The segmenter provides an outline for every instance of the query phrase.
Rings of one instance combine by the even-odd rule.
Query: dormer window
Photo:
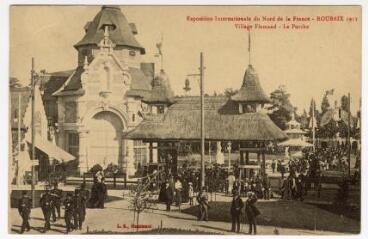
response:
[[[163,105],[158,105],[156,106],[157,108],[157,114],[164,114],[165,112],[165,106]]]
[[[257,106],[256,104],[244,103],[239,103],[239,112],[240,114],[247,113],[252,113],[257,112]]]

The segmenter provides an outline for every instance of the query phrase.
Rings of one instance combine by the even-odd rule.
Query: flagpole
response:
[[[351,150],[351,146],[350,133],[351,119],[350,112],[351,114],[350,106],[350,102],[351,98],[350,97],[350,93],[348,93],[348,175],[350,178],[350,172],[351,158],[351,154],[350,156]]]
[[[22,97],[20,92],[19,91],[18,98],[18,117],[17,115],[18,119],[18,159],[19,161],[19,156],[21,149],[21,144],[20,146],[21,138],[21,99]]]
[[[315,151],[315,121],[314,123],[315,115],[315,102],[313,99],[312,105],[313,103],[312,108],[312,136],[313,148],[314,153]]]
[[[161,49],[160,48],[161,56],[161,69],[165,69],[162,67],[164,67],[163,62],[163,54]],[[163,35],[161,32],[161,46],[162,48],[163,40]]]
[[[34,166],[35,158],[35,119],[34,121],[35,115],[35,80],[36,82],[35,76],[35,72],[34,68],[35,62],[34,64],[34,59],[32,56],[31,82],[31,129],[32,155],[32,159],[31,157],[32,163],[32,169],[31,173],[32,179],[31,185],[32,205],[34,208],[35,206],[35,193],[36,175],[35,164]]]
[[[202,192],[202,189],[205,185],[205,166],[204,162],[205,140],[205,131],[204,116],[205,118],[204,111],[204,67],[203,52],[201,52],[200,55],[200,81],[201,109],[201,188],[202,186],[201,190]]]
[[[251,64],[251,41],[250,30],[248,30],[248,55],[249,59],[248,60],[250,66]]]

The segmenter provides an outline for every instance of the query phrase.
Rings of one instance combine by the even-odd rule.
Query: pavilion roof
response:
[[[266,114],[258,113],[249,113],[239,114],[237,104],[233,101],[229,100],[225,97],[215,96],[205,97],[205,140],[228,140],[251,141],[272,141],[286,139],[286,134],[274,124]],[[134,129],[125,135],[131,139],[151,141],[168,140],[200,140],[200,97],[176,97],[174,103],[164,115],[151,115],[147,117]]]
[[[249,65],[247,69],[244,74],[243,83],[237,94],[236,93],[233,97],[232,95],[232,100],[240,102],[246,102],[265,103],[269,103],[270,101],[269,97],[266,95],[262,87],[261,86],[258,75],[252,65]]]

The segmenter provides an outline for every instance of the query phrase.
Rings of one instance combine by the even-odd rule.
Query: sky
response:
[[[198,73],[200,51],[204,53],[205,74],[204,79],[205,92],[210,94],[223,92],[227,88],[240,89],[246,67],[249,63],[248,40],[248,32],[243,29],[236,29],[233,22],[195,22],[187,21],[187,16],[199,17],[230,16],[302,16],[306,17],[327,16],[346,16],[358,17],[358,22],[314,22],[309,24],[309,29],[294,30],[279,28],[272,30],[256,29],[251,31],[251,62],[259,76],[261,84],[267,94],[284,84],[291,97],[291,103],[298,108],[299,114],[304,108],[308,111],[311,99],[315,98],[318,107],[325,90],[335,89],[334,94],[330,100],[331,105],[344,94],[351,93],[351,104],[353,113],[358,109],[361,90],[361,7],[338,6],[316,7],[290,6],[286,7],[274,6],[161,6],[120,6],[128,21],[136,24],[138,31],[137,40],[147,49],[143,59],[147,62],[155,61],[159,65],[159,59],[154,57],[157,52],[155,45],[163,37],[164,68],[169,76],[171,85],[176,94],[182,95],[186,74]],[[28,84],[32,57],[36,58],[36,70],[46,69],[47,72],[52,72],[73,69],[77,64],[77,52],[73,47],[84,35],[84,26],[87,21],[91,21],[101,8],[100,6],[12,6],[11,10],[10,23],[10,76],[16,77],[24,84]],[[198,88],[198,79],[191,78],[192,89]]]

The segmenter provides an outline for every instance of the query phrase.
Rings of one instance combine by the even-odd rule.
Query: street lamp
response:
[[[200,73],[198,74],[188,74],[187,77],[193,76],[197,77],[198,75],[200,78],[200,93],[201,113],[201,163],[201,191],[205,184],[205,168],[204,159],[205,141],[204,136],[205,138],[204,113],[204,69],[205,69],[203,61],[203,54],[201,51],[200,56],[200,68],[199,66]],[[187,78],[185,83],[186,83],[184,90],[188,89],[187,93],[190,90],[189,85],[189,79]]]

